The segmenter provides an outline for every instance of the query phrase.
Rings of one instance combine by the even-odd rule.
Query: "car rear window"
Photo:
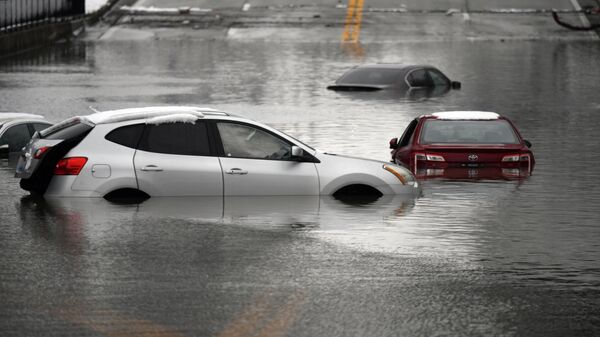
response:
[[[380,68],[382,69],[374,68],[362,68],[360,69],[356,69],[349,72],[344,75],[336,82],[338,85],[349,84],[360,84],[383,85],[389,85],[398,82],[401,78],[403,71],[398,69]]]
[[[206,156],[210,155],[210,150],[208,134],[206,123],[198,121],[194,124],[188,123],[170,123],[155,125],[147,125],[143,136],[137,149],[145,151],[159,153],[181,155],[189,155]]]
[[[441,143],[446,144],[518,144],[519,141],[511,125],[505,120],[500,119],[496,120],[439,120],[431,119],[425,121],[420,137],[420,143],[425,144]]]
[[[137,124],[133,125],[129,125],[117,128],[106,135],[105,138],[106,139],[117,144],[132,148],[137,148],[141,136],[144,129],[144,124]]]

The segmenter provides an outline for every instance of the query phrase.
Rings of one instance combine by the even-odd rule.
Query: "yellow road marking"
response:
[[[130,336],[151,337],[184,337],[186,336],[171,328],[154,323],[149,321],[127,317],[111,310],[95,311],[92,313],[84,313],[80,311],[62,311],[56,315],[70,322],[80,325],[86,328],[110,337],[126,337]]]
[[[228,325],[219,335],[219,337],[235,337],[250,336],[259,328],[259,324],[263,321],[265,313],[268,309],[268,303],[265,298],[261,298],[253,305],[236,318],[237,319]]]
[[[109,337],[128,337],[132,336],[145,337],[187,337],[175,329],[146,320],[134,318],[112,310],[87,310],[83,307],[72,308],[53,311],[54,315],[66,321],[83,327]],[[297,312],[304,300],[302,296],[292,296],[284,305],[278,306],[270,302],[264,297],[257,300],[252,306],[236,317],[236,319],[222,330],[218,337],[244,337],[248,336],[263,337],[282,337],[296,320]]]
[[[284,335],[295,320],[298,309],[303,302],[302,298],[293,297],[280,308],[276,308],[263,298],[258,301],[248,309],[241,314],[222,331],[219,337],[244,337],[248,336],[263,337],[280,337]],[[274,309],[278,309],[277,313],[273,314]]]
[[[344,31],[342,37],[342,42],[358,43],[359,39],[362,19],[362,15],[364,4],[364,0],[349,0],[348,2],[346,20],[345,18]]]
[[[303,301],[298,298],[293,298],[292,300],[288,301],[281,311],[280,311],[276,317],[265,325],[260,332],[257,337],[278,337],[283,336],[295,320],[297,314],[297,310]]]

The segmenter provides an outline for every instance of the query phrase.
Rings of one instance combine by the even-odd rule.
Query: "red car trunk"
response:
[[[516,155],[521,154],[521,144],[516,144],[514,145],[507,145],[495,146],[491,145],[465,146],[455,145],[451,146],[443,145],[438,146],[434,145],[425,146],[424,148],[426,153],[437,154],[442,155],[447,166],[498,166],[506,155]]]
[[[444,176],[449,177],[491,177],[497,174],[499,178],[528,175],[532,172],[535,162],[533,154],[529,148],[531,143],[523,139],[514,125],[510,120],[495,113],[474,111],[451,111],[424,115],[414,119],[408,126],[400,139],[395,138],[390,141],[390,147],[392,151],[392,161],[404,165],[412,170],[417,176],[422,177]],[[466,172],[455,172],[463,168]]]

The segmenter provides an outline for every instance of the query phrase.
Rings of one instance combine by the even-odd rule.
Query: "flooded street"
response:
[[[12,165],[3,161],[0,173],[0,335],[5,336],[460,336],[594,336],[600,335],[600,150],[600,95],[598,90],[600,45],[594,40],[375,41],[344,46],[337,41],[317,41],[310,31],[307,38],[268,40],[251,30],[242,32],[230,31],[227,39],[180,38],[76,41],[0,62],[0,110],[41,114],[53,122],[98,110],[155,105],[193,105],[210,107],[262,121],[324,151],[389,161],[388,139],[400,136],[407,124],[421,114],[449,110],[482,110],[498,112],[510,118],[532,144],[537,162],[532,176],[525,180],[421,181],[422,195],[417,198],[386,197],[369,204],[348,204],[329,197],[227,198],[152,198],[138,205],[120,205],[93,199],[38,200],[19,188]],[[411,92],[400,95],[380,92],[342,93],[325,89],[346,70],[358,63],[431,63],[462,84],[462,89],[445,92]]]

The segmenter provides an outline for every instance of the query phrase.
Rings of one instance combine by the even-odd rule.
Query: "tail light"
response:
[[[510,154],[512,155],[507,155],[502,158],[502,162],[526,162],[530,161],[530,155],[528,154]]]
[[[445,160],[443,156],[439,155],[428,154],[422,153],[416,153],[415,156],[416,161],[429,161],[444,162]]]
[[[34,152],[33,157],[35,159],[39,159],[52,147],[45,146],[43,147],[41,147]]]
[[[62,158],[56,165],[54,172],[55,175],[78,175],[86,163],[88,159],[85,157],[71,157],[67,158]]]

